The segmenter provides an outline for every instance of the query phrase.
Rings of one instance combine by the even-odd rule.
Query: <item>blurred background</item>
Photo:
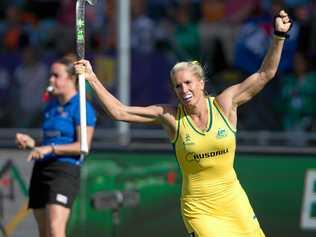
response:
[[[149,105],[159,103],[177,104],[169,83],[169,71],[176,62],[187,60],[198,60],[203,66],[207,76],[207,90],[209,94],[216,95],[228,86],[239,82],[258,70],[271,41],[273,16],[281,9],[286,9],[293,20],[290,38],[286,40],[278,73],[265,89],[250,102],[240,108],[237,133],[238,147],[235,167],[267,236],[301,237],[316,236],[316,107],[316,0],[98,0],[96,7],[86,6],[86,58],[91,60],[96,73],[101,82],[128,105]],[[122,124],[111,121],[105,114],[91,90],[87,87],[88,96],[97,111],[97,127],[90,155],[83,169],[81,194],[75,204],[68,230],[70,236],[83,237],[88,235],[117,237],[148,236],[186,236],[179,210],[179,198],[181,178],[170,144],[160,127]],[[7,236],[35,236],[35,222],[25,209],[26,195],[31,166],[23,159],[26,153],[15,150],[14,137],[17,130],[28,133],[41,140],[41,112],[46,103],[45,90],[48,84],[49,65],[64,54],[75,52],[75,0],[0,0],[0,148],[0,166],[0,212],[1,228],[7,231]],[[117,195],[125,195],[122,203],[118,202]],[[103,198],[95,198],[100,191]]]

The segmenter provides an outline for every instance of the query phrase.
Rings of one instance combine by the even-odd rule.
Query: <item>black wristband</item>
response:
[[[291,36],[286,32],[283,32],[274,30],[274,35],[279,36],[277,37],[281,37],[287,39]]]

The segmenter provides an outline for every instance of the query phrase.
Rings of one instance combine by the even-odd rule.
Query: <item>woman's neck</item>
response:
[[[185,107],[187,113],[192,117],[192,116],[196,116],[199,117],[203,115],[203,113],[207,112],[208,108],[207,107],[207,103],[205,99],[205,97],[201,97],[201,99],[194,105],[190,105],[192,106]]]
[[[208,114],[208,106],[207,102],[204,97],[203,100],[201,100],[195,105],[188,108],[189,110],[188,112],[186,108],[186,111],[187,113],[193,121],[194,125],[201,130],[204,131],[208,128],[209,119]]]
[[[66,104],[77,92],[76,90],[72,90],[62,95],[59,95],[58,98],[59,103],[62,105]]]

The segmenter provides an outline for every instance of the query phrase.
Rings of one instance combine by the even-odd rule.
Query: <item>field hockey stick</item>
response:
[[[76,5],[76,41],[77,55],[79,59],[84,59],[85,55],[85,5],[87,1],[91,5],[95,5],[96,0],[77,0]],[[86,101],[85,80],[84,75],[80,74],[78,77],[79,85],[79,90],[80,112],[80,151],[82,155],[88,154],[89,151],[87,139],[87,135],[86,112]]]

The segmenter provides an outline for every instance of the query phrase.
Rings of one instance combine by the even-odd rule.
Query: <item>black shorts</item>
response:
[[[48,204],[58,204],[70,209],[79,191],[80,187],[80,166],[76,165],[69,164],[64,162],[48,161],[46,162],[38,162],[34,164],[33,170],[30,183],[29,194],[29,208],[36,209],[40,208],[44,208]]]

